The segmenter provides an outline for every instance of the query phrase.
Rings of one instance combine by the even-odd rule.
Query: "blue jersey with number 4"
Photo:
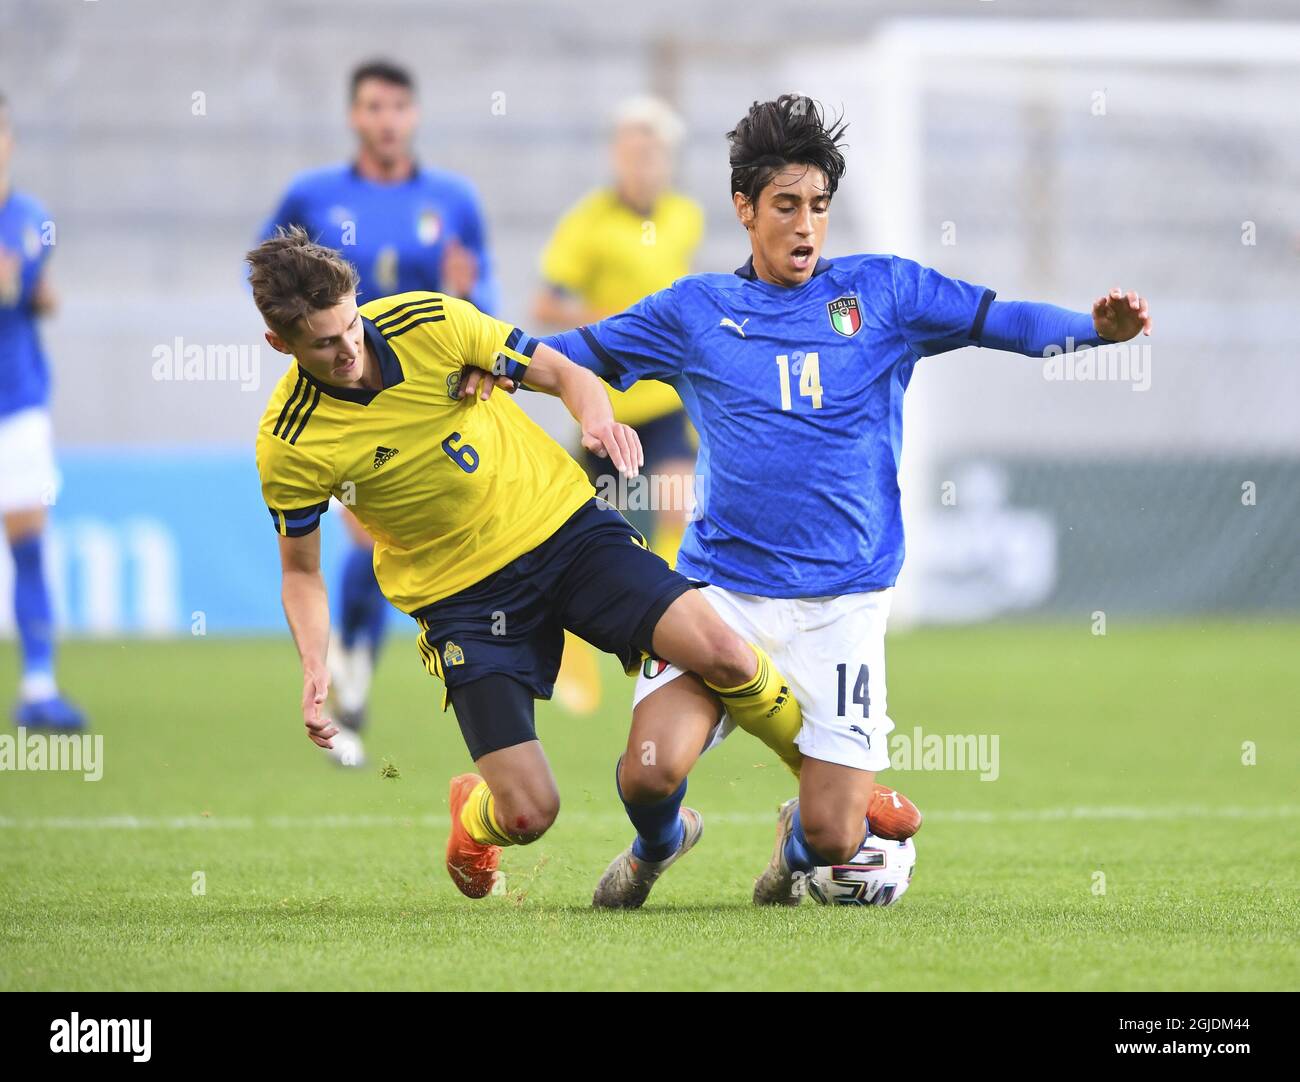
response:
[[[488,250],[486,228],[476,192],[467,180],[447,171],[417,166],[407,179],[387,184],[370,181],[349,163],[308,171],[297,176],[262,231],[262,239],[273,235],[277,226],[301,225],[317,243],[339,250],[356,268],[360,276],[359,303],[410,291],[446,292],[441,266],[449,239],[455,239],[472,253],[478,266],[475,284],[468,298],[482,312],[494,314],[500,301]]]
[[[918,358],[977,343],[993,291],[952,278],[908,260],[886,255],[861,255],[818,262],[814,275],[798,288],[779,287],[756,278],[751,261],[734,273],[688,276],[627,310],[598,323],[543,340],[623,390],[639,379],[660,379],[676,387],[700,435],[696,518],[686,530],[676,566],[682,573],[736,591],[770,597],[820,597],[892,587],[904,561],[904,542],[898,482],[903,396]]]

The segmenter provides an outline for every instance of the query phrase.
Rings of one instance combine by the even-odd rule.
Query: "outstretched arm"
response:
[[[1045,303],[992,301],[989,305],[978,338],[979,345],[1033,356],[1043,356],[1049,349],[1068,350],[1129,340],[1141,333],[1150,335],[1152,326],[1147,301],[1137,293],[1116,288],[1094,301],[1091,313],[1076,312]]]
[[[1075,312],[1048,304],[1028,302],[997,302],[992,290],[954,278],[910,260],[892,256],[890,267],[899,330],[915,357],[928,357],[973,344],[1034,356],[1129,340],[1139,333],[1151,334],[1152,324],[1146,300],[1138,294],[1115,288],[1095,301],[1090,312]]]
[[[594,374],[543,343],[539,343],[522,378],[524,386],[558,396],[581,427],[583,448],[603,458],[608,457],[625,476],[635,477],[645,461],[639,438],[633,428],[615,421],[608,393]]]

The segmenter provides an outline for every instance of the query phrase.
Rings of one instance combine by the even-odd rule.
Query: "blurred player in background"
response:
[[[56,301],[44,266],[51,247],[46,235],[51,217],[37,200],[12,188],[10,169],[14,140],[7,101],[0,94],[0,511],[14,566],[14,612],[22,654],[22,675],[14,720],[20,726],[66,730],[83,729],[85,721],[79,711],[61,697],[56,684],[52,605],[42,557],[42,539],[49,507],[60,484],[53,454],[49,407],[50,377],[35,321],[52,313]]]
[[[483,312],[494,313],[499,302],[487,247],[486,230],[477,193],[465,177],[417,163],[412,149],[419,117],[414,79],[408,71],[388,61],[373,61],[357,67],[351,76],[349,122],[358,142],[354,160],[302,173],[296,177],[261,233],[265,240],[280,226],[301,225],[316,242],[340,250],[359,271],[362,301],[413,290],[438,291],[470,301]],[[336,716],[345,729],[331,753],[343,765],[362,765],[364,758],[359,732],[364,724],[371,678],[390,609],[377,583],[373,566],[373,542],[345,507],[343,519],[353,544],[345,560],[339,597],[339,632],[330,650]]]
[[[682,122],[666,103],[651,97],[636,97],[621,104],[615,112],[611,145],[612,184],[589,192],[560,219],[540,259],[543,284],[534,301],[533,318],[549,330],[564,330],[596,321],[620,311],[688,273],[703,233],[704,214],[696,202],[670,188],[675,151],[683,132]],[[664,383],[645,379],[625,391],[610,391],[617,420],[637,428],[646,455],[646,474],[655,479],[654,491],[674,496],[666,505],[641,511],[636,505],[622,509],[632,523],[650,538],[653,549],[671,565],[675,562],[693,486],[696,437],[676,390]],[[556,695],[568,708],[581,712],[595,711],[600,701],[599,673],[593,652],[571,637]],[[604,463],[585,452],[581,458],[593,481],[606,469]]]

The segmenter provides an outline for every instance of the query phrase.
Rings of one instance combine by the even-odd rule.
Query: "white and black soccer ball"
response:
[[[808,881],[808,891],[816,901],[825,905],[886,906],[896,903],[909,888],[916,861],[916,850],[912,839],[901,841],[884,840],[868,833],[854,859],[845,864],[816,868]]]

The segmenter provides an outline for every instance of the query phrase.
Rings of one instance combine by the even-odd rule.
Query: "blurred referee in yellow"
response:
[[[614,112],[611,145],[612,184],[589,192],[561,217],[543,252],[541,262],[542,286],[535,298],[532,314],[535,325],[562,331],[594,322],[620,311],[688,274],[703,233],[704,213],[696,202],[670,188],[675,152],[683,133],[683,122],[664,101],[644,95],[624,101]],[[616,419],[637,429],[645,452],[645,475],[659,482],[650,492],[691,494],[697,439],[675,390],[659,381],[640,381],[626,393],[609,389]],[[593,711],[599,703],[599,682],[594,653],[570,637],[556,696],[572,710]],[[651,541],[651,547],[672,566],[682,537],[688,507],[679,502],[654,508],[647,522],[634,503],[624,513]],[[606,467],[601,460],[581,452],[593,481]]]

